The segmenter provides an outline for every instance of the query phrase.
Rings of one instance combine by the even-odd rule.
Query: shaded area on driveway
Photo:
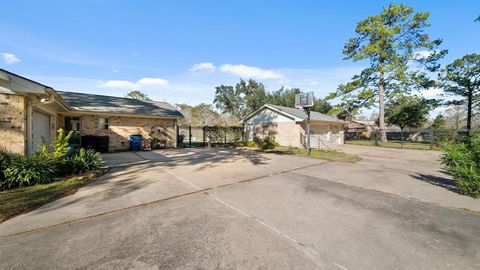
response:
[[[153,162],[171,167],[203,164],[205,166],[220,166],[224,163],[230,163],[235,162],[241,159],[244,159],[255,165],[267,164],[269,157],[257,151],[245,151],[235,148],[185,148],[181,149],[166,149],[150,151],[132,152],[124,152],[103,154],[103,158],[107,166],[112,167],[119,167],[134,165],[147,161]]]
[[[460,193],[460,192],[456,185],[454,180],[450,178],[439,176],[430,175],[426,174],[419,173],[417,174],[412,174],[411,176],[415,179],[429,183],[446,189],[453,192]]]

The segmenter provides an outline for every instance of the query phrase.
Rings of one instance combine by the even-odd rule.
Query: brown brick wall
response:
[[[269,136],[273,136],[278,143],[282,146],[300,147],[300,133],[299,126],[293,122],[287,123],[289,122],[283,122],[279,123],[257,124],[253,124],[254,136],[259,138],[264,139]]]
[[[312,141],[311,142],[312,147],[316,145],[331,146],[337,144],[343,144],[343,125],[336,123],[312,123],[311,126]],[[307,128],[306,123],[300,123],[299,126],[301,137],[300,141],[303,148],[306,144],[306,132]],[[313,140],[319,140],[323,142],[313,142]],[[333,139],[340,137],[340,140]]]
[[[126,117],[114,116],[109,116],[109,130],[103,130],[99,129],[99,118],[104,116],[92,115],[81,115],[81,125],[82,135],[97,135],[104,136],[106,135],[110,137],[109,147],[111,151],[120,150],[129,148],[129,136],[133,134],[141,134],[145,138],[155,138],[159,140],[165,140],[167,147],[175,147],[176,137],[176,125],[175,127],[176,120],[169,119],[149,118]]]
[[[26,125],[25,98],[22,96],[14,95],[0,94],[0,152],[23,155],[25,152],[25,123]]]
[[[276,132],[275,139],[279,144],[283,146],[300,147],[300,140],[299,125],[294,123],[276,123],[277,127]]]

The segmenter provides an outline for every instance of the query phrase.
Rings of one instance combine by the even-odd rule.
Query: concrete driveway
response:
[[[239,269],[476,269],[480,260],[480,214],[462,209],[480,210],[480,201],[456,194],[448,176],[441,171],[438,152],[400,150],[383,148],[343,146],[342,151],[360,154],[363,160],[357,163],[328,162],[318,159],[252,152],[233,149],[212,149],[166,150],[150,152],[109,154],[104,157],[111,164],[118,166],[106,175],[72,195],[0,224],[0,269],[60,269],[64,268],[103,269]]]

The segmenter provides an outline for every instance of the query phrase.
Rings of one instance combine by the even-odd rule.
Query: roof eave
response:
[[[321,120],[309,120],[312,122],[330,123],[343,124],[347,124],[347,122],[340,120],[335,121]],[[308,120],[304,119],[302,120],[296,122],[298,123],[305,122]]]
[[[81,114],[79,115],[88,114],[100,115],[113,116],[129,117],[146,118],[154,118],[173,119],[178,119],[183,117],[184,116],[164,115],[154,115],[138,114],[118,113],[113,112],[109,111],[95,111],[83,110],[72,108],[70,112],[68,113]]]

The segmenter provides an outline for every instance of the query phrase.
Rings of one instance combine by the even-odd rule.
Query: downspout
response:
[[[33,129],[32,125],[33,105],[33,101],[29,98],[28,97],[26,104],[26,155],[33,153],[32,138],[32,129]]]

